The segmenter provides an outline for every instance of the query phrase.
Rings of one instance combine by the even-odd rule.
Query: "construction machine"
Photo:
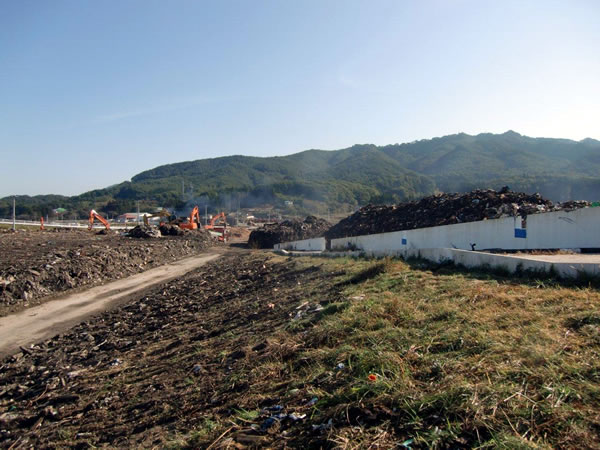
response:
[[[106,230],[110,230],[110,225],[106,219],[105,219],[101,216],[93,209],[90,211],[89,220],[89,224],[88,229],[91,230],[93,229],[94,221],[96,219],[100,222],[105,226]]]
[[[163,218],[167,218],[168,224],[177,218],[165,209],[162,210],[153,214],[144,214],[143,218],[143,222],[145,226],[149,226],[149,218],[157,217],[161,218],[160,222],[161,226],[164,222]]]
[[[216,228],[215,227],[215,223],[220,219],[222,219],[224,223],[225,228],[227,224],[226,221],[226,216],[224,212],[220,212],[220,213],[216,215],[211,218],[210,223],[205,225],[204,228],[208,230]]]
[[[226,216],[224,212],[220,212],[220,213],[216,215],[211,218],[210,223],[205,225],[204,228],[210,232],[211,231],[217,234],[219,241],[226,242],[227,240],[227,227]],[[220,220],[223,220],[223,224],[218,226],[214,225]]]
[[[179,227],[183,229],[190,229],[188,230],[198,229],[198,227],[201,222],[200,223],[200,218],[198,206],[195,206],[192,210],[188,219],[188,222],[182,223],[179,224]]]

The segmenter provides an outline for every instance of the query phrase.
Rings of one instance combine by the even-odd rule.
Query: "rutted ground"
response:
[[[37,304],[45,297],[78,287],[98,285],[106,281],[121,278],[198,253],[214,243],[206,232],[190,232],[182,236],[170,236],[157,239],[134,239],[114,233],[104,235],[85,231],[59,229],[51,231],[20,231],[16,233],[6,232],[0,234],[0,316]]]
[[[75,327],[72,331],[5,359],[0,367],[0,445],[13,448],[88,445],[118,447],[152,446],[232,448],[257,447],[414,447],[599,447],[600,412],[600,315],[600,295],[595,287],[568,287],[540,281],[519,280],[390,260],[379,262],[345,259],[289,259],[258,252],[226,258],[152,291],[136,301]]]

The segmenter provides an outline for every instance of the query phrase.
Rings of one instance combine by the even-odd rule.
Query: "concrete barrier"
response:
[[[550,258],[521,255],[504,255],[472,250],[499,249],[509,250],[562,249],[600,248],[600,208],[583,208],[571,212],[561,211],[530,215],[525,219],[513,217],[419,229],[335,239],[331,240],[331,251],[358,251],[368,256],[400,256],[405,258],[418,257],[439,263],[449,261],[470,268],[485,266],[494,269],[502,269],[512,273],[519,271],[548,272],[568,279],[582,275],[600,276],[600,265],[597,258],[575,258],[557,255]],[[324,251],[327,245],[324,238],[311,239],[277,244],[274,250]]]
[[[330,242],[332,250],[352,249],[361,250],[380,255],[395,254],[399,251],[414,249],[450,248],[469,250],[503,249],[508,250],[600,248],[600,208],[584,208],[568,212],[562,211],[534,214],[524,219],[520,217],[510,217],[498,219],[394,232],[335,239]]]
[[[325,238],[315,238],[303,240],[300,240],[282,243],[277,244],[274,246],[274,250],[286,250],[309,251],[324,251],[326,247],[326,242]]]
[[[561,255],[556,255],[556,261],[543,261],[517,255],[505,255],[446,248],[438,248],[434,249],[418,249],[406,250],[398,255],[405,257],[419,257],[437,263],[450,262],[464,266],[468,268],[485,267],[504,270],[511,273],[519,272],[528,272],[553,274],[563,278],[576,278],[582,275],[600,276],[600,264],[596,262],[560,261]]]

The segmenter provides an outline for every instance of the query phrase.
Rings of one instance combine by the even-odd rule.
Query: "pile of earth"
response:
[[[324,235],[329,239],[430,227],[499,218],[507,216],[525,216],[536,213],[560,210],[571,210],[591,205],[587,201],[572,201],[556,205],[536,193],[531,195],[526,193],[512,192],[507,187],[499,191],[489,189],[460,194],[456,193],[443,193],[430,196],[417,201],[402,203],[395,205],[367,205],[329,229]]]
[[[160,230],[156,227],[148,225],[138,225],[129,231],[128,234],[129,237],[140,238],[160,238],[162,235]]]
[[[41,298],[76,287],[100,284],[108,280],[113,280],[198,253],[216,242],[205,231],[187,233],[183,236],[169,237],[142,241],[117,234],[97,235],[88,231],[21,231],[0,235],[0,253],[3,257],[0,261],[0,315],[40,303]]]
[[[203,228],[199,228],[195,230],[185,230],[176,225],[168,224],[162,224],[158,227],[150,225],[138,225],[128,232],[128,237],[143,238],[159,238],[162,236],[183,236],[187,233],[194,233],[196,238],[200,237],[203,239],[210,239],[210,233]]]
[[[184,234],[184,230],[178,226],[170,224],[161,224],[159,227],[160,232],[162,236],[183,236]]]
[[[250,235],[250,231],[246,228],[242,227],[228,227],[229,233],[230,238],[240,241],[248,241],[249,235]]]
[[[248,246],[252,248],[273,248],[274,245],[281,242],[287,242],[297,240],[308,239],[321,236],[330,228],[331,224],[325,220],[312,216],[308,216],[304,221],[296,220],[286,220],[282,222],[274,224],[267,224],[251,233],[248,239]]]

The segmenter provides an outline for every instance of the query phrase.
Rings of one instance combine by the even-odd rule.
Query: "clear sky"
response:
[[[154,0],[61,1],[0,0],[0,195],[53,193],[70,195],[128,180],[138,172],[168,163],[236,154],[261,156],[284,155],[311,148],[338,149],[358,143],[391,144],[456,133],[502,132],[511,129],[530,136],[600,139],[600,0],[569,0],[445,0],[441,1],[319,0],[172,1]]]

